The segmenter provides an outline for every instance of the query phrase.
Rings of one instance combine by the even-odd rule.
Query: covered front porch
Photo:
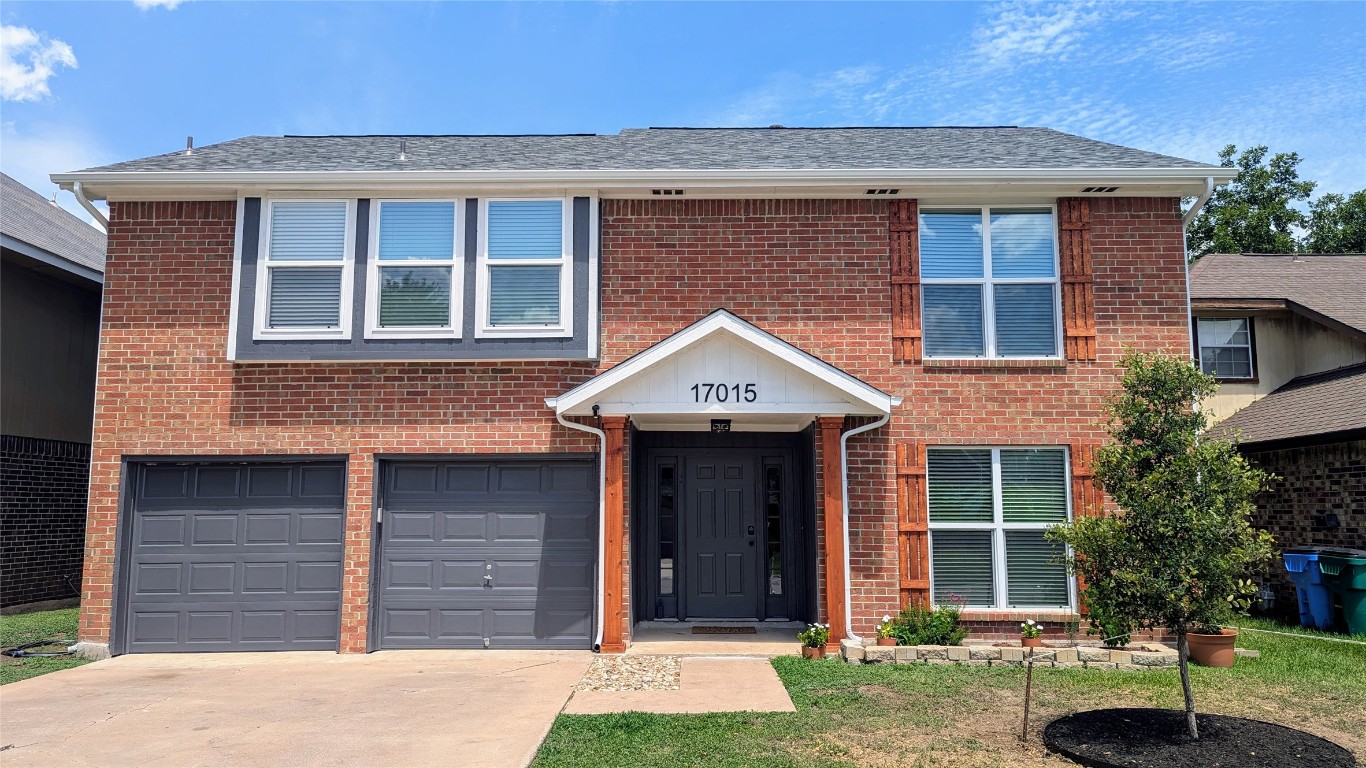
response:
[[[602,545],[598,650],[622,654],[632,642],[722,646],[742,643],[744,635],[716,628],[747,626],[762,643],[794,649],[796,631],[803,622],[821,620],[830,623],[832,647],[848,634],[849,600],[844,442],[849,436],[883,426],[899,400],[721,309],[548,403],[563,424],[602,435]],[[853,418],[861,426],[845,430]]]

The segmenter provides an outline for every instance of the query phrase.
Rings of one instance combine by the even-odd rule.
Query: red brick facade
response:
[[[373,467],[375,453],[596,452],[591,436],[559,426],[544,402],[721,307],[884,391],[905,398],[888,427],[849,440],[853,632],[863,633],[900,603],[894,447],[897,443],[1089,445],[1101,441],[1101,399],[1117,382],[1116,363],[1125,347],[1185,353],[1188,349],[1184,254],[1178,202],[1175,198],[1115,198],[1090,201],[1097,360],[1036,367],[893,362],[886,200],[602,201],[601,363],[341,363],[233,364],[224,355],[230,311],[235,207],[234,203],[114,203],[111,209],[81,625],[83,641],[108,641],[122,458],[149,455],[312,454],[348,456],[348,500],[341,650],[364,651],[368,610]]]

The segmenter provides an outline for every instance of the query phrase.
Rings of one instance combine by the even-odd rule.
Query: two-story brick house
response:
[[[638,620],[828,620],[834,637],[869,633],[877,619],[911,601],[960,599],[977,625],[1073,612],[1077,592],[1041,536],[1045,526],[1100,508],[1087,457],[1103,437],[1101,408],[1124,348],[1190,352],[1181,201],[1228,179],[1229,170],[1033,128],[810,129],[632,129],[616,135],[255,137],[53,177],[67,188],[111,203],[81,640],[113,652],[464,647],[625,648]]]

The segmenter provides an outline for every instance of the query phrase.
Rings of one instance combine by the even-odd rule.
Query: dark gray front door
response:
[[[756,618],[760,615],[757,566],[758,554],[755,508],[755,454],[719,455],[689,457],[686,464],[690,475],[686,484],[687,502],[684,506],[687,560],[683,575],[686,585],[686,604],[689,617],[708,618]]]
[[[124,651],[130,652],[312,650],[335,650],[338,646],[345,476],[342,463],[293,463],[260,461],[244,463],[134,465]]]
[[[379,563],[378,644],[380,648],[588,648],[592,641],[597,525],[597,474],[592,460],[474,458],[448,461],[395,461],[384,464]]]

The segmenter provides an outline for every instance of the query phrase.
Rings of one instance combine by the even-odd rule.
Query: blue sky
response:
[[[1198,160],[1214,161],[1221,146],[1262,144],[1303,155],[1302,176],[1320,182],[1318,193],[1366,188],[1366,2],[1314,3],[629,3],[269,3],[148,0],[89,3],[6,1],[0,10],[4,33],[0,72],[0,168],[31,186],[50,192],[45,174],[180,149],[189,134],[199,146],[244,135],[295,133],[601,133],[654,125],[1039,125]]]

